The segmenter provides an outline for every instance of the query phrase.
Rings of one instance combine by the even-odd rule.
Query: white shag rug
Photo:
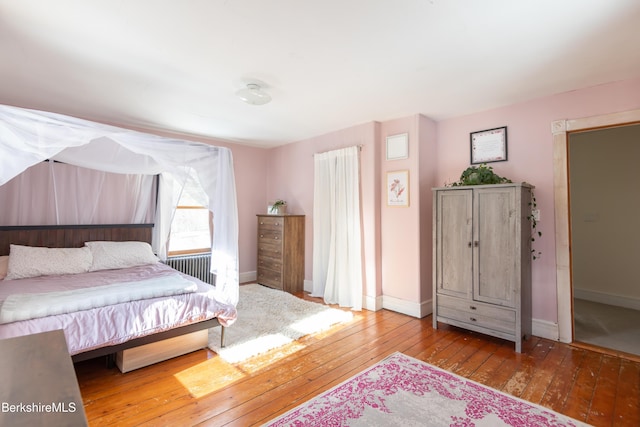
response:
[[[220,349],[220,334],[221,328],[210,328],[209,333],[209,347],[227,362],[237,363],[254,356],[282,346],[306,335],[320,332],[336,324],[349,321],[354,317],[351,312],[304,300],[286,292],[269,288],[258,284],[240,285],[237,321],[233,325],[225,329],[225,347]]]

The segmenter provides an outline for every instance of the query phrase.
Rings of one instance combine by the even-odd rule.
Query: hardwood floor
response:
[[[523,344],[523,354],[515,354],[513,343],[444,325],[438,331],[432,328],[431,315],[421,320],[382,309],[378,312],[357,312],[353,322],[336,327],[320,335],[305,337],[287,346],[237,365],[226,364],[210,350],[202,350],[122,375],[117,368],[106,368],[104,359],[89,360],[75,365],[87,417],[91,426],[117,425],[182,426],[186,425],[229,426],[259,425],[336,385],[394,352],[398,351],[523,399],[536,403],[595,426],[640,426],[640,362],[534,337]]]

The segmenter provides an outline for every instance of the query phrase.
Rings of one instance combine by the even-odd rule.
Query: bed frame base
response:
[[[224,328],[220,324],[218,320],[216,318],[205,321],[196,323],[138,338],[116,345],[96,349],[71,356],[74,363],[103,356],[109,356],[132,348],[170,339],[202,330],[207,330],[213,327],[220,326],[222,327],[221,338],[221,345],[224,346]]]
[[[208,343],[208,330],[201,330],[187,334],[117,352],[115,357],[117,367],[124,373],[179,356],[207,347]]]

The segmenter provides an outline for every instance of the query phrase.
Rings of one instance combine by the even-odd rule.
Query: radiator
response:
[[[167,265],[179,271],[199,279],[206,283],[213,285],[215,284],[215,275],[210,273],[210,264],[211,254],[207,253],[206,254],[190,255],[170,257],[165,261]]]

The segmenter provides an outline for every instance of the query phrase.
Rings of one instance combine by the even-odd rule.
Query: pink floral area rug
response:
[[[391,426],[409,427],[414,426],[485,426],[489,427],[504,426],[522,427],[527,426],[587,426],[585,424],[541,406],[505,394],[400,353],[395,353],[378,363],[339,385],[269,422],[266,426],[350,426],[354,427]]]

